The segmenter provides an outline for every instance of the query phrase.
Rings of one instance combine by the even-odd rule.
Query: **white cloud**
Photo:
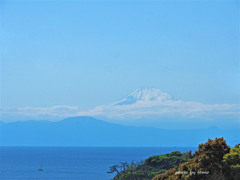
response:
[[[112,104],[108,105],[98,106],[90,110],[83,112],[78,112],[77,115],[94,116],[99,116],[116,119],[133,119],[145,117],[153,117],[157,118],[163,116],[182,116],[191,118],[204,116],[212,114],[217,115],[225,114],[232,115],[236,115],[240,113],[239,110],[240,109],[239,104],[214,104],[212,105],[208,104],[204,104],[197,102],[185,101],[177,100],[173,100],[169,94],[164,93],[157,89],[138,89],[127,97],[122,100]]]
[[[154,118],[158,118],[162,116],[173,116],[191,118],[207,117],[213,115],[225,115],[230,116],[235,115],[239,116],[240,112],[240,108],[239,104],[203,104],[198,102],[175,100],[172,99],[170,95],[161,91],[157,89],[148,89],[139,89],[130,94],[125,98],[120,101],[107,105],[103,105],[90,109],[86,111],[81,111],[78,107],[74,106],[63,106],[41,107],[26,107],[15,109],[1,109],[1,114],[13,114],[16,116],[23,116],[32,117],[47,116],[51,117],[64,118],[72,116],[86,116],[101,117],[111,119],[126,120],[130,119],[147,118],[145,117]]]
[[[35,118],[44,116],[46,117],[65,118],[71,116],[75,113],[79,111],[79,108],[75,106],[57,105],[59,106],[45,107],[20,107],[16,109],[5,108],[1,108],[1,115],[6,115],[24,117]]]
[[[76,114],[80,116],[82,115],[87,116],[100,116],[117,119],[118,118],[125,119],[134,118],[134,119],[143,117],[157,117],[169,115],[192,117],[200,117],[201,115],[212,114],[231,114],[229,115],[239,114],[239,105],[233,104],[232,105],[228,104],[220,104],[208,105],[195,102],[191,102],[175,101],[172,100],[164,102],[136,102],[135,104],[127,105],[113,105],[97,106],[97,107],[87,111],[81,111]]]

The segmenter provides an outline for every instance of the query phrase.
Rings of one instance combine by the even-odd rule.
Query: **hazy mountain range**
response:
[[[197,146],[200,142],[205,142],[208,138],[223,137],[226,139],[228,144],[233,145],[239,143],[240,135],[238,129],[224,130],[214,127],[205,129],[177,130],[170,130],[148,127],[143,127],[125,126],[103,121],[90,117],[83,116],[81,117],[76,117],[68,118],[58,122],[44,121],[26,121],[20,122],[0,123],[0,145],[5,146]]]
[[[76,106],[62,105],[57,105],[49,107],[20,107],[15,109],[3,108],[0,109],[1,120],[6,122],[32,119],[33,120],[55,120],[55,121],[70,117],[83,116],[88,116],[114,123],[126,125],[143,126],[165,128],[169,129],[172,128],[186,128],[190,129],[197,128],[208,128],[214,126],[222,128],[232,128],[239,127],[240,113],[239,104],[206,104],[194,101],[186,101],[173,98],[167,93],[155,88],[139,88],[117,101],[103,105],[100,105],[84,110]]]

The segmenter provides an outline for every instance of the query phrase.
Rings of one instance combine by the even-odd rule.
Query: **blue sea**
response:
[[[133,161],[142,161],[150,156],[168,153],[177,150],[184,152],[191,150],[196,150],[196,148],[186,147],[140,147],[0,147],[0,180],[16,180],[29,179],[34,180],[38,179],[45,180],[49,179],[64,180],[111,180],[115,175],[107,173],[111,165],[119,164],[119,162],[126,161],[130,162]],[[38,171],[42,164],[43,171]]]

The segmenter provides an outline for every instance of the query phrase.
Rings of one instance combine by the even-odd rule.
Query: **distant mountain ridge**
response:
[[[233,145],[239,142],[239,132],[236,130],[221,130],[217,128],[205,129],[183,130],[170,130],[146,127],[124,126],[99,120],[89,117],[83,116],[85,117],[76,117],[68,118],[58,122],[44,121],[26,121],[22,122],[0,123],[0,145],[3,146],[195,146],[209,138],[222,137],[222,136],[227,140],[228,144]]]
[[[189,129],[198,128],[205,128],[213,126],[216,126],[223,129],[239,127],[239,104],[206,104],[196,101],[182,100],[177,98],[172,98],[171,95],[156,88],[139,88],[117,101],[113,101],[106,104],[101,104],[91,108],[66,105],[56,105],[49,107],[19,107],[15,109],[7,108],[0,108],[1,121],[9,122],[12,121],[22,121],[30,119],[37,120],[47,120],[58,121],[64,118],[78,116],[90,116],[110,122],[127,125],[164,128],[171,129],[178,129],[185,128]]]

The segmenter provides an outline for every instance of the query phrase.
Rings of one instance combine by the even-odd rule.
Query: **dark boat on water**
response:
[[[39,171],[43,171],[43,169],[42,164],[41,167],[37,170]]]

